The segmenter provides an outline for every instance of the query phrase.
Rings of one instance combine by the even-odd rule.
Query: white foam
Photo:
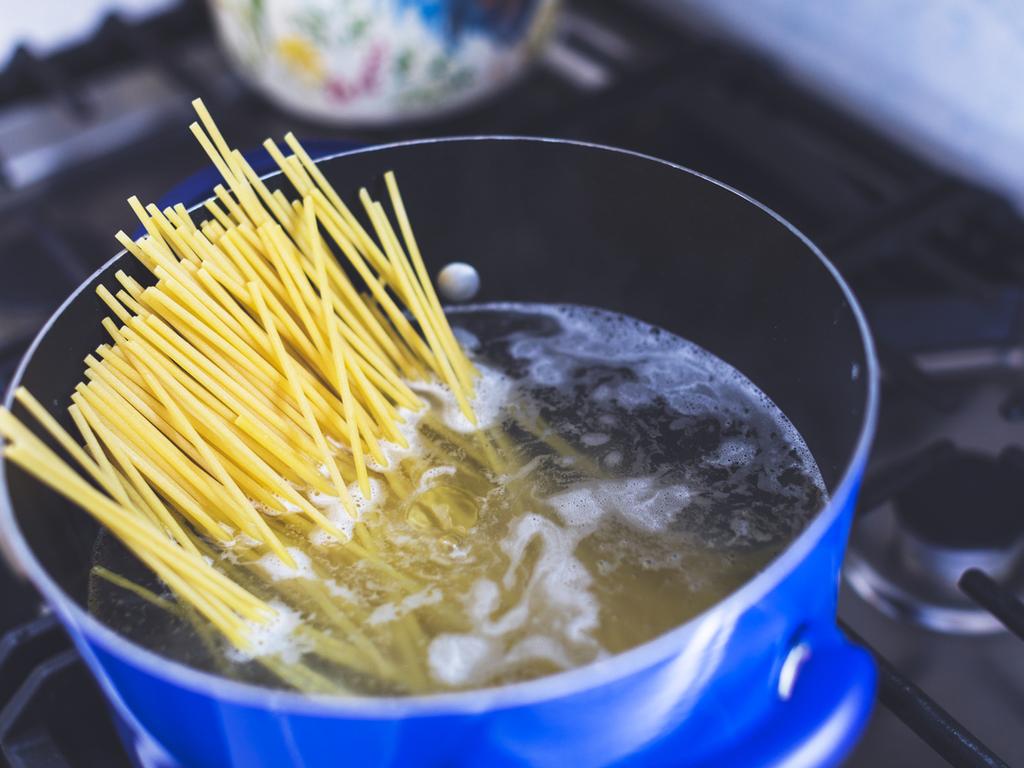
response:
[[[294,568],[288,565],[276,553],[268,553],[257,559],[256,564],[262,568],[273,581],[278,581],[298,578],[309,579],[315,579],[316,575],[313,569],[311,560],[308,555],[298,548],[288,547],[286,551],[296,563]]]
[[[232,646],[227,649],[227,655],[231,660],[244,663],[263,656],[276,655],[287,663],[294,663],[310,648],[309,644],[296,636],[295,631],[303,622],[300,614],[279,601],[273,601],[268,604],[274,609],[274,615],[265,622],[247,622],[245,634],[248,645],[244,650]]]
[[[375,626],[384,623],[388,623],[398,618],[398,612],[394,603],[387,603],[377,607],[371,614],[367,621],[368,624]]]
[[[317,491],[312,491],[309,496],[309,500],[322,511],[325,517],[346,537],[346,541],[351,540],[355,521],[349,513],[340,497],[321,493]],[[322,547],[331,545],[336,541],[336,537],[319,528],[310,533],[310,542]]]
[[[257,512],[264,516],[273,517],[281,516],[282,511],[276,507],[272,507],[249,498],[249,501]]]
[[[368,484],[370,492],[368,497],[364,496],[358,484],[353,482],[348,488],[349,494],[353,502],[356,512],[356,519],[361,520],[365,515],[379,506],[385,498],[386,494],[384,487],[381,481],[375,478],[368,478]]]
[[[473,630],[463,634],[441,634],[431,642],[428,654],[431,673],[435,680],[450,687],[480,684],[516,666],[533,661],[547,661],[566,668],[601,655],[601,650],[592,634],[599,624],[599,605],[591,589],[593,579],[574,553],[585,532],[577,529],[565,529],[539,514],[527,513],[515,519],[499,546],[509,561],[500,583],[483,577],[475,581],[464,599],[464,608]],[[540,542],[525,585],[517,585],[523,560],[534,541]],[[517,588],[521,590],[517,602],[498,613],[504,593]],[[526,637],[517,637],[528,629]]]
[[[704,461],[722,466],[726,466],[749,463],[756,458],[756,446],[749,441],[734,439],[727,439],[722,441],[715,453],[711,456],[705,457]]]
[[[505,663],[509,666],[527,661],[546,660],[563,669],[573,666],[573,662],[563,646],[552,637],[540,635],[531,635],[516,643],[505,655]]]
[[[279,496],[275,496],[276,506],[270,506],[252,499],[249,500],[257,511],[266,516],[275,517],[285,514],[294,514],[302,511],[301,507]]]
[[[581,438],[581,442],[588,447],[596,447],[607,443],[610,439],[610,435],[599,433],[586,433]]]
[[[419,422],[429,409],[423,408],[417,412],[406,408],[397,408],[397,414],[403,421],[397,425],[398,430],[408,445],[404,447],[397,443],[385,440],[380,443],[381,450],[387,463],[387,467],[382,467],[370,456],[365,457],[368,468],[374,471],[382,472],[397,465],[404,457],[420,455],[422,446],[420,434],[418,428]]]
[[[475,425],[463,414],[454,396],[446,386],[435,381],[425,382],[410,382],[409,387],[419,394],[432,397],[440,405],[441,419],[449,429],[462,433],[468,433],[480,429],[486,429],[497,424],[514,388],[514,383],[509,377],[498,371],[478,363],[476,367],[481,372],[475,383],[475,391],[470,403],[477,420]]]
[[[436,604],[442,601],[444,595],[439,588],[426,588],[405,598],[399,602],[386,603],[379,606],[371,613],[367,620],[368,624],[374,626],[393,621],[420,607]]]
[[[478,579],[472,585],[466,599],[467,612],[472,621],[477,624],[482,624],[498,606],[500,599],[500,591],[498,585],[490,579]]]
[[[369,497],[364,497],[357,483],[353,483],[346,488],[354,508],[355,515],[350,514],[341,497],[314,490],[308,494],[309,501],[323,512],[326,518],[350,539],[355,522],[363,519],[365,515],[380,505],[386,497],[386,491],[382,482],[375,478],[369,478],[368,483],[370,491]]]
[[[449,476],[454,476],[456,473],[456,467],[449,465],[437,465],[426,470],[420,475],[417,492],[421,492],[426,490],[433,486],[438,478]]]
[[[402,601],[401,605],[408,610],[413,610],[420,607],[439,603],[443,598],[443,594],[439,589],[433,588],[428,588],[407,597]]]
[[[319,527],[312,530],[309,534],[308,539],[313,546],[326,549],[334,546],[340,543],[339,539],[327,531]],[[352,531],[341,529],[346,535],[345,541],[351,540]]]
[[[565,372],[563,368],[555,362],[541,359],[535,361],[531,368],[531,377],[537,383],[544,386],[555,387],[559,386],[565,383]]]
[[[564,492],[551,496],[547,501],[554,508],[565,525],[571,528],[582,528],[589,531],[606,515],[612,514],[634,526],[646,531],[657,532],[666,530],[691,497],[690,489],[681,485],[665,485],[656,477],[598,480],[579,484]]]
[[[229,550],[240,547],[245,548],[258,548],[262,546],[261,542],[254,538],[244,533],[239,532],[231,539],[220,544],[223,549]]]
[[[324,584],[332,596],[339,597],[350,603],[357,604],[361,602],[359,596],[350,588],[337,582],[334,578],[325,580]]]
[[[514,358],[528,362],[530,378],[537,383],[548,386],[557,386],[569,381],[572,368],[587,360],[606,365],[628,368],[635,374],[635,379],[600,385],[590,393],[594,400],[616,400],[618,404],[630,408],[650,404],[667,389],[681,388],[680,370],[710,372],[717,360],[701,348],[638,321],[608,312],[577,306],[505,303],[489,304],[486,308],[545,316],[555,321],[561,332],[539,339],[530,332],[510,335],[509,351]],[[472,306],[459,311],[472,311]]]
[[[468,685],[482,678],[492,665],[493,661],[499,650],[491,640],[473,635],[447,633],[436,636],[431,642],[428,649],[428,663],[431,674],[437,682],[450,686]]]

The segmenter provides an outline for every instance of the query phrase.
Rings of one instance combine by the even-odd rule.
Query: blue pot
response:
[[[324,158],[320,166],[345,195],[349,186],[395,168],[428,259],[473,262],[483,279],[482,301],[510,299],[590,304],[630,314],[690,338],[739,368],[779,405],[804,436],[821,469],[832,498],[797,539],[760,574],[704,614],[635,649],[562,674],[499,688],[407,698],[322,697],[262,689],[191,669],[133,644],[93,618],[83,607],[95,525],[12,465],[2,465],[0,525],[15,564],[36,584],[64,624],[113,704],[140,764],[151,766],[502,766],[829,766],[839,762],[864,728],[874,697],[874,671],[867,654],[846,642],[835,626],[838,573],[877,410],[877,366],[865,321],[848,287],[816,248],[780,217],[734,190],[689,170],[629,152],[571,142],[501,138],[472,138],[398,144]],[[28,386],[60,419],[85,355],[103,340],[98,319],[106,314],[93,289],[121,267],[142,276],[122,253],[100,270],[59,309],[34,342],[12,382]]]

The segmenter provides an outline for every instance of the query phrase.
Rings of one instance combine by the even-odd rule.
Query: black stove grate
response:
[[[961,768],[1003,767],[1008,765],[970,731],[910,680],[845,622],[840,621],[840,626],[850,639],[868,649],[878,664],[880,701],[949,764]],[[953,462],[964,462],[966,457],[947,440],[937,440],[912,455],[895,460],[874,470],[864,483],[857,511],[858,517],[871,514],[884,504],[893,502],[924,485],[930,494],[937,492],[928,481],[928,473],[949,472]],[[1024,602],[979,567],[965,571],[957,584],[964,594],[994,616],[1024,641]],[[1001,462],[1018,462],[1016,448],[1003,453]],[[938,507],[929,506],[921,511],[934,518],[939,512]]]
[[[128,759],[118,747],[117,735],[111,722],[105,702],[95,682],[54,617],[47,614],[14,629],[0,639],[0,756],[10,768],[75,768],[79,766],[108,766],[112,768],[129,768]]]
[[[991,613],[1011,631],[1024,641],[1024,603],[981,569],[973,568],[966,571],[959,581],[959,585],[965,594]]]
[[[850,639],[869,650],[873,654],[878,668],[879,680],[879,700],[938,754],[956,768],[1009,768],[1008,764],[998,757],[976,737],[882,656],[851,628],[840,622],[841,627]]]
[[[958,406],[958,394],[931,375],[920,356],[939,350],[1012,349],[1024,340],[1024,223],[1003,200],[921,162],[790,82],[768,63],[728,44],[663,23],[623,0],[593,0],[575,3],[560,39],[602,75],[600,84],[584,83],[549,61],[501,98],[455,119],[379,132],[345,132],[343,138],[370,143],[431,134],[510,133],[554,135],[620,145],[688,165],[742,189],[783,214],[825,248],[863,299],[880,341],[887,389],[943,413]],[[47,169],[26,175],[16,151],[0,143],[0,242],[10,277],[0,288],[0,388],[4,387],[29,340],[55,306],[111,252],[109,234],[128,222],[101,206],[129,190],[157,197],[182,175],[182,161],[200,164],[164,126],[168,115],[184,115],[190,98],[201,95],[241,145],[287,126],[308,137],[333,133],[281,114],[237,83],[217,54],[201,2],[189,0],[153,19],[134,24],[112,15],[90,41],[46,58],[21,49],[0,76],[0,137],[5,113],[38,109],[68,123],[68,135],[95,127],[108,117],[93,85],[129,71],[151,70],[168,86],[164,101],[152,120],[96,155],[70,149]],[[11,768],[73,768],[80,765],[127,766],[98,690],[51,615],[28,620],[36,601],[27,597],[0,612],[0,746],[0,754]],[[1002,766],[1006,764],[878,653],[881,702],[953,766]],[[940,440],[873,474],[862,493],[862,509],[869,510],[895,496],[954,449]],[[959,582],[963,592],[1024,638],[1024,605],[983,571],[971,570]],[[25,595],[28,590],[1,573],[5,594]],[[1004,404],[1006,418],[1023,411],[1017,398]]]

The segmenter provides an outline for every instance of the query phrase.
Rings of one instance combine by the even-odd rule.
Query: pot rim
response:
[[[560,698],[608,684],[669,658],[699,625],[736,614],[737,610],[757,603],[803,561],[836,520],[858,484],[876,427],[879,401],[879,369],[874,344],[864,314],[847,283],[820,250],[792,224],[766,206],[730,186],[684,166],[635,151],[575,140],[506,135],[469,135],[403,141],[335,153],[315,160],[319,165],[344,155],[378,152],[405,146],[476,141],[510,141],[561,144],[623,155],[688,173],[734,194],[771,216],[799,239],[820,262],[840,288],[859,329],[866,362],[867,402],[859,435],[833,494],[811,522],[768,566],[722,600],[678,626],[638,646],[590,664],[532,680],[495,687],[401,697],[344,696],[277,690],[237,681],[190,667],[150,650],[117,633],[79,606],[50,576],[32,552],[16,521],[6,479],[5,460],[0,455],[0,534],[6,541],[11,562],[33,582],[77,640],[78,635],[145,673],[173,685],[243,707],[325,717],[344,717],[367,720],[452,713],[469,713],[518,706]],[[14,391],[43,338],[69,305],[76,300],[98,275],[126,254],[123,249],[97,269],[57,308],[33,340],[14,373],[3,404],[10,409]],[[277,171],[263,175],[264,179],[280,175]]]

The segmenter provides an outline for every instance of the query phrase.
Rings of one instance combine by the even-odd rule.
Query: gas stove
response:
[[[454,118],[377,132],[332,130],[282,114],[239,84],[221,58],[201,4],[189,1],[140,24],[111,16],[90,41],[44,59],[21,50],[0,75],[0,249],[8,279],[0,283],[0,387],[10,375],[28,341],[64,296],[113,253],[112,232],[132,224],[126,194],[156,200],[205,163],[185,130],[190,99],[201,95],[240,147],[290,129],[305,138],[366,144],[427,135],[493,133],[561,136],[621,146],[687,165],[747,192],[795,223],[830,256],[860,296],[879,344],[885,376],[880,431],[851,540],[839,602],[844,630],[875,652],[880,668],[880,704],[848,766],[992,766],[1024,763],[1024,607],[1016,597],[1024,588],[1024,532],[1019,507],[1024,490],[1024,220],[1002,199],[938,170],[797,86],[757,56],[620,0],[570,3],[554,44],[531,74],[501,97]],[[0,765],[23,768],[130,765],[99,692],[58,626],[29,587],[7,572],[0,574]]]

